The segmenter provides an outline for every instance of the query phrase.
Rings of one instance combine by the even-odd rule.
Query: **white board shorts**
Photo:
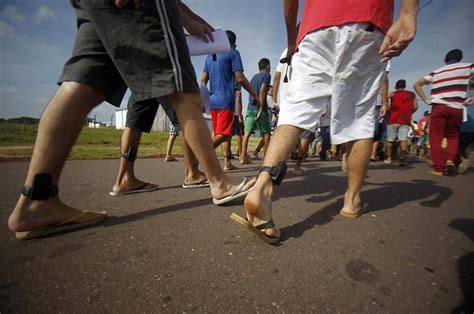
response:
[[[305,36],[298,46],[298,50],[293,56],[287,94],[281,104],[278,125],[291,125],[314,132],[316,124],[329,102],[331,103],[331,143],[340,144],[355,140],[373,137],[375,125],[375,108],[380,90],[385,65],[379,62],[381,58],[378,52],[384,37],[383,33],[376,28],[371,31],[367,30],[370,24],[366,23],[352,23],[339,26],[330,27],[318,30]]]

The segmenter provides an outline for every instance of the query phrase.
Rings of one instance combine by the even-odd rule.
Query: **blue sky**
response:
[[[7,118],[22,116],[39,117],[45,106],[57,87],[56,81],[60,74],[64,63],[70,55],[76,32],[76,23],[74,13],[67,0],[2,0],[0,6],[0,117]],[[389,86],[393,88],[395,81],[402,78],[406,79],[409,86],[415,81],[443,64],[444,55],[451,49],[456,48],[463,50],[465,62],[474,62],[474,0],[434,0],[419,13],[417,37],[402,56],[393,60]],[[264,56],[272,61],[272,75],[279,57],[286,44],[286,37],[281,0],[241,0],[237,2],[226,0],[183,0],[188,6],[214,26],[233,30],[237,35],[237,46],[242,56],[246,76],[250,79],[257,71],[258,60]],[[92,111],[100,121],[109,121],[116,108],[108,104],[103,104]],[[204,57],[194,57],[193,62],[198,78],[203,68]],[[421,116],[422,111],[428,108],[420,103],[420,108],[415,117]],[[400,0],[395,0],[397,14]],[[430,0],[420,0],[421,7]],[[124,98],[122,109],[128,99]],[[304,1],[300,1],[301,8]]]

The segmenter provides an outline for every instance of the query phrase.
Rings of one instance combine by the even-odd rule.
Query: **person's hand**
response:
[[[239,113],[238,118],[239,123],[244,123],[244,120],[242,115],[240,114]]]
[[[382,55],[381,63],[385,62],[389,60],[394,57],[399,56],[414,38],[416,33],[416,15],[410,14],[406,14],[400,16],[397,21],[393,24],[387,32],[384,39],[379,51],[379,54]]]
[[[194,35],[197,36],[207,43],[210,41],[213,42],[214,38],[213,33],[215,30],[212,26],[205,22],[202,22],[192,18],[189,18],[184,21],[183,22],[183,26],[190,35]]]
[[[258,120],[259,120],[261,116],[263,111],[261,110],[263,109],[260,109],[257,114],[255,119]]]
[[[432,104],[431,99],[424,99],[425,104],[429,105],[430,107]]]
[[[134,9],[138,9],[140,6],[140,0],[115,0],[115,3],[118,8],[125,8],[128,4],[133,2]]]
[[[465,106],[474,105],[474,97],[468,97],[463,103]]]

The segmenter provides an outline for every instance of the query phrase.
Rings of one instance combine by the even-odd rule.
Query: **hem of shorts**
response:
[[[182,89],[184,90],[179,90],[174,87],[170,87],[172,88],[162,88],[158,91],[155,90],[153,93],[147,95],[145,94],[139,95],[141,94],[134,94],[136,101],[144,101],[152,99],[157,99],[170,96],[180,92],[187,93],[196,94],[200,94],[200,93],[199,89],[187,88]]]
[[[310,129],[304,126],[292,123],[288,123],[284,122],[282,123],[278,123],[277,127],[283,125],[288,125],[296,127],[307,131],[313,132],[315,132]]]
[[[345,140],[340,141],[331,139],[331,143],[335,145],[345,144],[346,143],[359,140],[369,139],[373,139],[373,136],[362,136],[364,137],[352,138]]]
[[[65,78],[66,79],[60,79],[57,83],[57,85],[61,86],[63,82],[74,82],[80,84],[85,85],[103,93],[106,96],[105,101],[114,106],[118,108],[121,106],[121,100],[116,103],[115,102],[113,98],[104,90],[100,88],[99,88],[89,81],[85,80],[69,79]]]

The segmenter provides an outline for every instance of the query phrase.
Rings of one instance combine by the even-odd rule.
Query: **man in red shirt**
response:
[[[397,81],[395,87],[396,91],[389,93],[388,97],[390,100],[390,109],[387,124],[387,157],[384,162],[391,163],[392,159],[392,152],[393,142],[398,138],[401,148],[399,159],[399,164],[404,167],[405,163],[405,155],[408,149],[408,134],[411,127],[412,113],[416,111],[418,107],[415,94],[412,92],[406,90],[406,81],[402,79]]]
[[[287,28],[288,49],[286,61],[291,63],[292,73],[289,79],[287,96],[280,106],[280,116],[278,126],[271,141],[256,184],[245,200],[247,220],[233,213],[231,218],[244,228],[268,243],[278,243],[281,232],[275,228],[272,218],[272,197],[274,189],[273,184],[280,184],[285,172],[285,161],[294,146],[299,135],[305,130],[314,131],[315,121],[318,121],[328,102],[331,102],[331,142],[337,145],[347,143],[347,163],[348,185],[343,206],[339,213],[345,217],[356,218],[364,211],[360,193],[368,167],[375,125],[374,121],[375,109],[385,67],[383,63],[400,54],[415,37],[418,0],[402,0],[399,17],[393,25],[393,0],[317,0],[305,1],[301,24],[297,35],[296,30],[299,0],[284,0],[285,21]]]

